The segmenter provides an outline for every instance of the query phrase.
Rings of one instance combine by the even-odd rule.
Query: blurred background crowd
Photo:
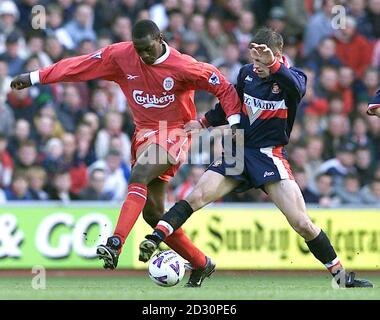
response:
[[[111,43],[131,40],[131,27],[138,19],[149,18],[157,23],[170,45],[200,60],[213,63],[233,84],[242,65],[250,62],[247,47],[255,31],[262,26],[269,26],[284,36],[284,54],[290,65],[302,68],[308,76],[307,91],[298,111],[296,121],[287,150],[295,178],[299,184],[307,202],[330,208],[342,204],[380,204],[380,119],[365,115],[368,100],[380,86],[380,0],[319,0],[161,0],[50,0],[0,0],[0,203],[15,200],[124,200],[130,171],[130,147],[134,126],[125,97],[115,83],[99,80],[82,83],[63,83],[46,86],[39,85],[19,91],[10,91],[9,83],[15,75],[47,66],[65,57],[90,53]],[[201,160],[210,156],[211,162],[220,149],[220,141],[216,136],[212,141],[213,151],[211,156],[202,154],[192,158],[193,164],[183,166],[176,178],[172,180],[168,200],[172,202],[189,194],[205,168]],[[220,201],[241,202],[267,201],[266,195],[258,189],[238,194],[231,194]],[[46,28],[38,31],[32,28],[32,7],[41,4],[46,10]],[[214,105],[215,98],[204,92],[196,92],[196,104],[200,116]],[[336,5],[343,5],[347,16],[342,28],[340,22]]]

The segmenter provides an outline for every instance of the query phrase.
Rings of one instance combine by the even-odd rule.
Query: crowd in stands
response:
[[[45,67],[66,57],[91,53],[112,43],[131,40],[131,28],[138,19],[153,19],[162,30],[169,45],[200,60],[214,64],[234,84],[240,68],[250,61],[248,46],[254,33],[262,26],[268,26],[284,36],[284,55],[291,66],[302,68],[308,77],[306,94],[299,107],[296,121],[287,150],[294,176],[304,195],[306,202],[332,208],[344,204],[358,205],[363,204],[380,205],[380,120],[366,114],[368,100],[380,86],[380,0],[155,0],[0,0],[0,203],[15,200],[94,200],[121,201],[125,198],[130,171],[130,147],[134,126],[127,102],[119,87],[115,83],[100,80],[78,83],[60,83],[46,86],[38,85],[18,91],[10,91],[10,82],[15,75]],[[174,201],[184,197],[190,192],[206,167],[202,157],[207,155],[192,156],[192,164],[184,165],[179,173],[172,181],[168,201]],[[220,201],[243,202],[268,201],[267,196],[261,190],[251,190],[244,193],[232,193]],[[204,92],[196,92],[196,104],[200,116],[214,105],[216,98]],[[46,11],[46,25],[41,29],[33,29],[33,8],[41,4]],[[213,151],[221,152],[220,140],[216,136],[212,141]]]

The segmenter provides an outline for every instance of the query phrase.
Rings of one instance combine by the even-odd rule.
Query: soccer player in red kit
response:
[[[195,118],[194,90],[201,89],[206,90],[218,97],[223,106],[229,125],[235,129],[240,120],[240,100],[232,84],[226,81],[217,69],[209,64],[199,62],[187,55],[182,54],[165,43],[162,34],[155,23],[149,20],[141,20],[134,25],[132,32],[132,42],[124,42],[113,44],[91,54],[64,59],[46,68],[18,76],[11,83],[12,89],[22,89],[37,83],[46,84],[61,82],[85,81],[100,78],[118,83],[126,97],[134,118],[136,128],[132,141],[132,170],[128,188],[128,194],[123,204],[113,236],[109,237],[106,244],[98,246],[97,251],[98,257],[104,260],[104,268],[115,269],[122,246],[141,212],[146,222],[154,227],[164,213],[165,196],[169,179],[175,175],[188,150],[190,141],[184,130],[184,124]],[[180,229],[165,241],[174,250],[191,263],[193,270],[202,279],[214,271],[215,264],[191,243],[189,238]],[[200,281],[189,281],[187,286],[200,286]]]

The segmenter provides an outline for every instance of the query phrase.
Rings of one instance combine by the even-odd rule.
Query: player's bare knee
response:
[[[300,235],[307,240],[313,239],[316,235],[316,228],[312,221],[311,221],[308,219],[300,219],[300,220],[296,222],[293,226],[294,230]]]
[[[205,190],[198,189],[194,189],[190,194],[186,199],[186,200],[193,209],[193,210],[197,210],[207,204],[207,192],[203,191]]]

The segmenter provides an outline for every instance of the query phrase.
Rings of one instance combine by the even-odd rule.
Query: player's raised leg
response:
[[[142,261],[148,261],[160,242],[164,241],[176,230],[181,227],[192,214],[206,205],[222,197],[237,187],[240,183],[240,181],[226,177],[214,171],[209,170],[204,173],[191,193],[185,199],[178,202],[161,218],[152,234],[147,236],[147,240],[143,241],[140,246],[140,255],[139,259]],[[213,187],[209,188],[211,184]]]
[[[161,242],[164,241],[169,244],[173,236],[181,230],[180,228],[191,215],[194,212],[200,209],[206,205],[218,199],[233,190],[240,182],[224,176],[218,173],[211,171],[206,171],[201,178],[193,190],[187,198],[176,203],[161,219],[158,223],[152,235],[145,236],[148,238],[140,244],[140,255],[139,259],[142,261],[148,261]],[[206,265],[202,268],[197,268],[192,264],[193,269],[188,282],[185,286],[190,287],[200,287],[204,279],[212,274],[215,270],[215,264],[211,259],[207,257]],[[214,188],[209,188],[211,184]]]
[[[124,243],[145,205],[147,198],[147,187],[150,182],[168,170],[172,165],[169,160],[169,156],[164,148],[156,144],[151,144],[138,157],[132,170],[128,188],[128,194],[122,206],[116,227],[113,236],[108,239],[106,245],[100,245],[97,249],[97,254],[99,258],[104,260],[104,268],[108,269],[112,269],[116,268],[118,261],[118,257]],[[168,159],[167,163],[160,164],[156,159]]]
[[[368,280],[363,280],[355,279],[354,272],[346,273],[327,235],[317,226],[312,222],[307,213],[305,203],[301,192],[298,185],[294,180],[288,179],[266,184],[265,189],[272,200],[285,216],[294,230],[305,239],[307,245],[313,255],[322,263],[323,263],[341,287],[374,287]]]
[[[165,213],[164,208],[168,186],[168,182],[158,178],[152,181],[148,186],[147,202],[143,210],[143,216],[145,221],[154,228]],[[165,240],[165,242],[168,246],[179,254],[192,265],[194,269],[201,269],[205,267],[210,259],[207,258],[202,251],[197,248],[191,241],[184,232],[182,228],[178,229]]]

